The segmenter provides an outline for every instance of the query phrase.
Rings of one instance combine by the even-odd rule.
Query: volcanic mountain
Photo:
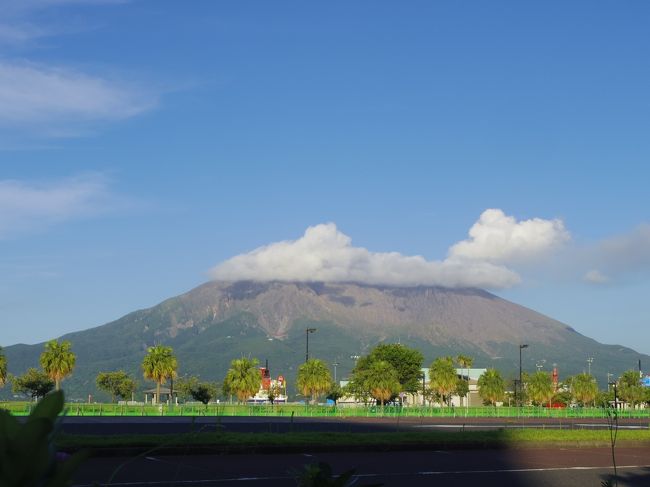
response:
[[[344,378],[353,367],[355,358],[379,343],[399,343],[422,350],[427,367],[436,356],[465,354],[474,357],[474,367],[497,367],[508,377],[514,377],[519,367],[519,344],[529,344],[522,354],[524,371],[535,371],[536,365],[548,371],[557,363],[561,378],[586,370],[588,357],[595,357],[590,370],[603,385],[608,373],[619,374],[636,366],[639,359],[648,364],[649,357],[622,346],[601,344],[577,332],[569,326],[480,289],[454,289],[435,287],[396,287],[346,283],[242,282],[210,282],[150,308],[133,312],[111,323],[60,337],[71,342],[77,356],[77,368],[64,384],[70,398],[84,398],[94,393],[97,372],[124,369],[143,382],[140,365],[148,347],[158,343],[172,346],[179,359],[179,375],[199,375],[201,379],[221,382],[232,359],[244,356],[257,357],[263,364],[267,359],[273,376],[283,374],[292,384],[297,366],[305,360],[307,328],[316,328],[316,332],[309,335],[309,354],[332,364],[337,363],[337,379]],[[36,366],[44,344],[21,345],[5,348],[11,373],[18,374],[31,366]]]

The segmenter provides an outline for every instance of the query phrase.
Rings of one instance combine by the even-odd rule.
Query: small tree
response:
[[[215,397],[218,393],[218,389],[217,385],[212,383],[199,381],[198,377],[192,376],[191,377],[178,380],[177,385],[177,390],[180,396],[186,399],[190,398],[195,401],[201,402],[207,406],[211,399]]]
[[[328,367],[321,359],[311,359],[300,365],[298,369],[297,380],[297,388],[303,395],[307,397],[311,396],[311,403],[315,404],[318,396],[327,392],[331,388],[332,378]]]
[[[457,386],[458,378],[454,366],[452,357],[439,357],[432,362],[429,372],[430,384],[431,389],[438,393],[446,405],[450,405],[450,396]]]
[[[283,391],[281,386],[277,384],[271,384],[268,389],[267,392],[267,398],[269,402],[273,405],[275,401],[276,398],[281,395]]]
[[[498,370],[491,368],[488,369],[479,377],[478,382],[479,394],[484,401],[495,406],[496,408],[496,403],[504,398],[505,390],[505,383],[501,375]]]
[[[207,407],[208,404],[212,398],[216,396],[218,391],[216,385],[209,383],[200,383],[196,388],[192,390],[192,395],[193,399],[202,403]]]
[[[548,372],[538,371],[531,375],[527,384],[527,390],[530,400],[536,405],[549,404],[554,394],[554,390],[551,376]]]
[[[340,385],[336,384],[337,383],[332,383],[330,390],[327,393],[326,399],[333,401],[335,405],[336,405],[338,401],[344,394],[343,390]]]
[[[461,398],[465,397],[466,406],[468,406],[469,400],[468,396],[469,390],[469,380],[470,382],[469,373],[469,369],[473,364],[473,358],[469,356],[460,354],[455,358],[460,368],[465,368],[467,372],[465,381],[466,383],[466,387],[460,386],[458,387],[456,392]],[[463,395],[460,391],[464,391]]]
[[[397,373],[397,377],[400,384],[398,392],[405,392],[415,394],[419,390],[422,364],[424,359],[422,354],[419,350],[413,349],[404,345],[392,343],[394,344],[379,344],[369,352],[367,365],[376,361],[385,361],[389,363]],[[358,364],[365,365],[366,363],[360,361]]]
[[[391,364],[386,361],[379,360],[372,363],[365,378],[368,389],[374,399],[378,401],[383,409],[385,402],[389,400],[400,392],[400,384],[397,371],[393,368]]]
[[[552,399],[552,404],[558,404],[565,407],[570,404],[573,396],[570,391],[562,390],[558,390],[554,395]]]
[[[642,403],[644,400],[645,395],[644,388],[641,384],[641,379],[638,371],[632,370],[628,370],[622,374],[618,381],[619,393],[620,398],[630,404],[632,408],[635,408],[637,404]]]
[[[344,396],[353,397],[357,401],[366,404],[369,402],[371,396],[365,380],[365,371],[355,371],[352,375],[347,385],[342,388],[342,392]]]
[[[178,378],[175,384],[175,389],[177,393],[179,398],[186,401],[192,398],[192,390],[198,387],[199,382],[199,378],[195,376],[191,376],[185,377]]]
[[[45,373],[35,368],[30,368],[21,376],[13,378],[12,383],[12,389],[14,393],[21,393],[29,395],[34,400],[43,397],[53,390],[55,386],[55,382]]]
[[[453,393],[459,397],[464,404],[468,401],[467,396],[469,392],[469,386],[468,381],[462,378],[458,378],[455,389],[454,389]]]
[[[60,384],[63,379],[72,373],[76,363],[76,356],[71,350],[71,344],[68,340],[60,343],[56,340],[51,340],[45,344],[45,349],[40,356],[40,364],[46,374],[55,382],[56,390],[60,390]]]
[[[236,395],[240,403],[244,403],[248,398],[253,396],[259,391],[261,383],[261,375],[258,366],[259,362],[257,359],[243,358],[232,360],[230,369],[228,371],[224,383],[224,390]]]
[[[122,370],[111,372],[100,372],[96,378],[96,384],[98,388],[110,394],[111,396],[111,402],[115,402],[116,396],[125,399],[129,399],[134,391],[135,393],[136,385],[134,379],[130,377],[127,373]]]
[[[160,345],[148,348],[147,354],[144,358],[142,364],[143,374],[145,379],[156,381],[156,401],[160,402],[160,389],[162,384],[166,382],[168,378],[175,378],[177,374],[178,363],[173,351],[172,347]]]
[[[589,374],[583,373],[570,377],[567,381],[573,400],[583,406],[594,402],[598,394],[598,386],[594,377]]]

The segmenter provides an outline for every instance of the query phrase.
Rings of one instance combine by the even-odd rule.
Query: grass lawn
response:
[[[393,450],[427,448],[522,448],[551,446],[574,447],[605,447],[611,445],[610,431],[573,430],[505,429],[494,431],[379,433],[235,433],[192,433],[177,435],[122,435],[116,436],[62,435],[57,438],[57,446],[67,451],[87,448],[98,451],[123,449],[182,450],[192,449],[198,451],[232,453],[258,451],[287,451],[361,449]],[[650,445],[650,430],[620,430],[617,435],[617,445],[634,444]]]

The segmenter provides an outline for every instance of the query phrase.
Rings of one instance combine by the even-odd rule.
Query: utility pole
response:
[[[426,376],[425,372],[422,372],[422,404],[423,408],[426,404],[425,403],[425,398],[426,386],[425,382]]]
[[[334,381],[338,386],[337,377],[337,367],[339,364],[340,363],[336,362],[337,361],[333,362],[334,370]]]
[[[306,363],[309,359],[309,334],[312,333],[316,332],[317,329],[315,328],[307,328],[305,329],[306,335]]]
[[[529,344],[520,344],[519,347],[519,383],[520,391],[523,392],[522,373],[522,351],[524,348],[528,348]],[[516,392],[516,386],[515,388],[515,394]],[[524,395],[520,394],[520,396]],[[521,401],[521,397],[520,398]]]
[[[617,392],[617,384],[615,381],[608,384],[609,385],[613,386],[614,390],[614,408],[617,409],[618,409]]]

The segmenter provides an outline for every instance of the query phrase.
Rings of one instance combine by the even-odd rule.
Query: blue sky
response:
[[[384,280],[386,253],[394,252],[390,268],[399,283],[481,283],[497,294],[570,324],[582,333],[606,343],[620,343],[650,354],[650,214],[647,161],[650,154],[650,38],[647,34],[650,6],[645,2],[427,2],[265,2],[58,0],[0,1],[0,345],[35,342],[104,323],[186,291],[212,277],[242,275],[243,269],[268,275],[268,261],[283,263],[280,248],[307,263],[311,249],[337,263],[338,276],[352,276],[346,266],[360,258],[368,280]]]

